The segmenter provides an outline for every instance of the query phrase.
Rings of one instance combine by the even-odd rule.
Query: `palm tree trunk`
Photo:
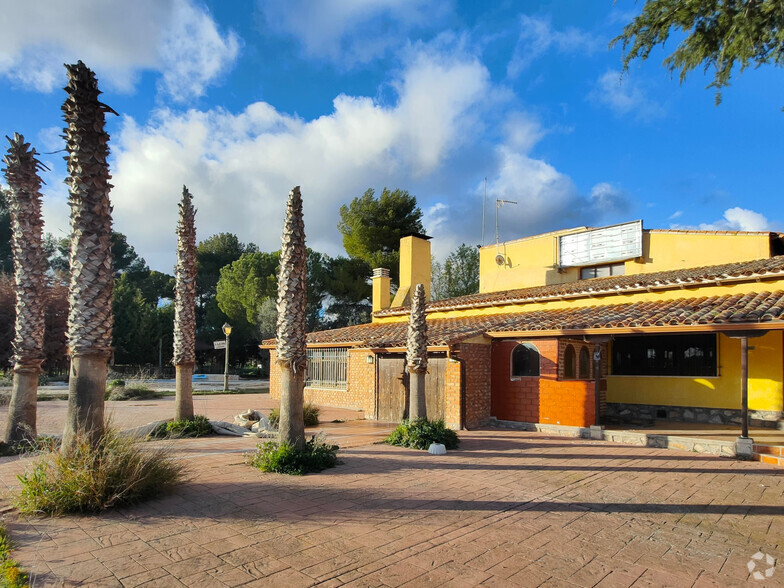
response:
[[[305,372],[301,369],[296,372],[289,367],[281,366],[281,402],[279,422],[279,433],[281,441],[285,441],[300,447],[304,444],[305,436],[304,418],[303,413]]]
[[[37,411],[37,400],[38,378],[41,371],[39,367],[25,370],[22,366],[14,366],[13,385],[5,435],[5,442],[10,445],[14,445],[24,440],[33,440],[37,435],[36,427]]]
[[[115,112],[97,99],[100,94],[94,73],[80,61],[74,65],[67,65],[69,82],[65,89],[68,96],[62,108],[67,125],[64,134],[66,140],[71,228],[68,344],[71,357],[71,375],[69,385],[69,400],[62,448],[64,452],[71,451],[81,433],[87,435],[95,444],[103,434],[104,398],[109,358],[112,352],[112,304],[114,280],[111,252],[111,236],[112,232],[109,173],[107,161],[109,136],[105,131],[105,112]]]
[[[194,415],[192,389],[192,382],[194,367],[194,363],[188,364],[179,364],[175,366],[176,376],[176,397],[175,420],[181,420],[185,419],[193,421]]]
[[[289,194],[283,231],[278,284],[277,361],[281,374],[281,404],[279,424],[280,440],[301,449],[305,447],[304,420],[303,413],[305,372],[307,363],[306,340],[306,255],[304,224],[302,213],[302,199],[298,185]]]
[[[86,435],[93,445],[97,444],[103,434],[104,428],[104,399],[108,368],[107,357],[103,355],[79,355],[72,358],[69,385],[69,398],[62,446],[64,451],[70,450],[76,442],[79,435]]]
[[[409,382],[409,419],[414,420],[427,417],[425,386],[425,381],[427,369],[427,333],[425,293],[423,284],[416,284],[412,298],[411,309],[407,335],[407,356],[406,360],[410,375]]]
[[[426,371],[422,370],[410,371],[409,383],[410,389],[409,419],[414,420],[427,417],[425,386]]]
[[[11,445],[36,437],[36,419],[38,378],[44,358],[43,343],[45,327],[46,269],[46,257],[43,247],[43,224],[41,212],[41,180],[38,174],[38,169],[47,169],[36,158],[37,152],[16,132],[13,138],[8,138],[10,144],[7,155],[2,159],[6,165],[4,171],[9,185],[8,204],[11,220],[16,306],[15,333],[13,344],[14,353],[13,386],[4,441]]]
[[[177,264],[176,269],[174,333],[173,350],[173,361],[176,371],[176,396],[175,419],[193,420],[194,416],[192,392],[192,378],[195,362],[195,315],[196,281],[197,274],[196,259],[195,209],[192,203],[192,196],[184,185],[179,209],[179,220],[177,228]]]

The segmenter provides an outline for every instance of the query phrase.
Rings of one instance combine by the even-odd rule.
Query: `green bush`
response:
[[[311,427],[319,425],[320,421],[319,422],[320,408],[311,403],[305,403],[303,407],[303,418],[305,427]],[[280,418],[279,409],[272,408],[270,412],[269,417],[270,424],[274,427],[278,427]]]
[[[148,387],[143,385],[136,385],[138,386],[126,387],[119,387],[112,389],[107,398],[109,400],[115,401],[138,400],[144,400],[154,398],[156,397],[156,392]]]
[[[21,513],[38,513],[55,514],[97,512],[116,506],[131,504],[161,494],[181,480],[184,466],[174,460],[170,446],[151,446],[131,436],[121,436],[113,429],[107,428],[106,432],[94,448],[85,434],[77,436],[74,448],[67,453],[51,452],[42,456],[19,479],[22,488],[15,500],[15,504]]]
[[[384,441],[389,444],[423,450],[427,450],[432,442],[442,444],[449,450],[457,449],[459,442],[456,432],[446,427],[442,420],[428,421],[425,417],[412,421],[404,420]]]
[[[6,530],[4,526],[0,523],[0,586],[7,588],[25,588],[29,587],[27,574],[20,568],[18,563],[10,557],[12,546]]]
[[[193,420],[183,419],[176,420],[160,424],[150,435],[151,438],[190,438],[206,436],[213,433],[212,427],[206,416],[200,415],[196,415]]]
[[[270,472],[300,475],[312,472],[318,472],[335,466],[339,463],[337,457],[338,446],[326,443],[322,437],[314,436],[307,441],[303,450],[297,450],[292,444],[271,441],[257,445],[256,453],[246,455],[246,463],[265,472]]]

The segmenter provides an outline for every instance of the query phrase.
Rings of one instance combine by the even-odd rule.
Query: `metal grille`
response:
[[[348,352],[347,348],[318,348],[307,350],[307,371],[306,386],[319,388],[340,389],[347,389],[347,374]]]

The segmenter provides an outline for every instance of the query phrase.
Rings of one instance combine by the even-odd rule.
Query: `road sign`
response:
[[[226,341],[224,340],[213,341],[214,349],[218,350],[227,348],[226,347]]]

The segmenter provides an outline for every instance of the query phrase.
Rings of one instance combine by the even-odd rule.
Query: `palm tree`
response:
[[[15,336],[13,343],[14,354],[13,385],[4,442],[11,444],[36,437],[36,419],[38,378],[44,358],[43,343],[45,327],[46,257],[43,247],[43,223],[41,215],[41,181],[37,170],[46,168],[36,158],[37,153],[24,140],[23,136],[15,133],[13,139],[7,136],[10,146],[3,160],[6,166],[4,170],[10,189],[8,204],[11,219],[13,256],[15,273],[16,311]]]
[[[425,292],[423,284],[416,284],[412,300],[410,317],[407,334],[407,355],[406,359],[410,377],[409,420],[414,420],[426,417],[425,379],[427,370],[427,330],[425,306]]]
[[[305,372],[307,363],[306,344],[306,257],[305,236],[300,189],[298,185],[291,190],[288,199],[282,239],[277,305],[277,363],[281,370],[281,404],[279,422],[280,441],[289,443],[302,450],[305,442],[303,413]]]
[[[74,65],[66,65],[69,81],[65,89],[68,96],[62,108],[67,126],[63,133],[66,141],[71,228],[68,344],[71,361],[68,408],[63,438],[63,450],[69,451],[80,434],[87,434],[94,444],[104,432],[104,399],[108,362],[111,352],[113,318],[112,311],[113,276],[111,250],[112,221],[109,194],[111,187],[107,162],[109,136],[105,131],[105,112],[115,112],[97,99],[100,93],[94,73],[80,61]]]
[[[192,392],[192,379],[195,361],[195,305],[197,272],[196,267],[196,250],[195,211],[189,191],[183,186],[182,198],[179,207],[179,220],[177,228],[177,256],[175,298],[174,348],[173,361],[176,371],[176,402],[175,419],[185,419],[192,420],[194,416]]]

